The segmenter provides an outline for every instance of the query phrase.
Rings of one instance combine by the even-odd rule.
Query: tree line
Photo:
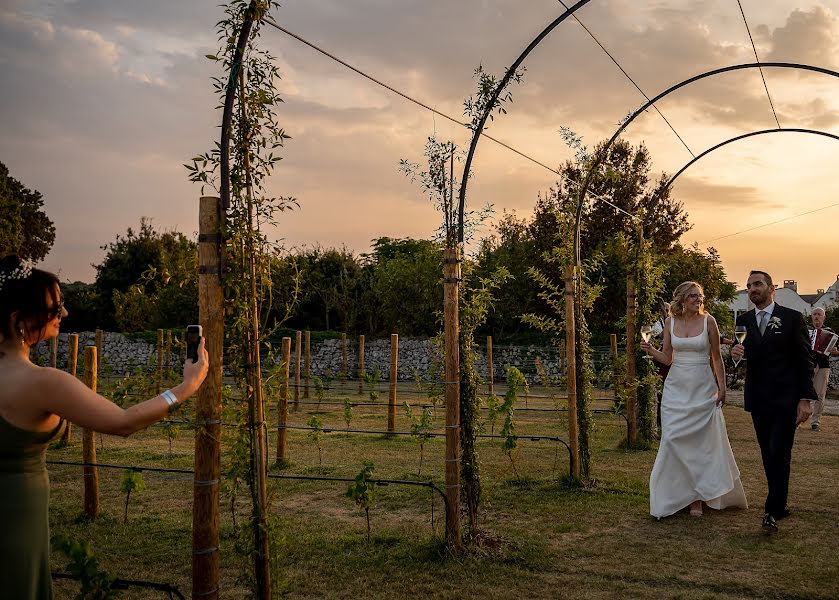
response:
[[[442,246],[437,240],[383,237],[372,239],[370,252],[357,254],[344,247],[309,246],[271,257],[273,289],[262,305],[271,322],[284,322],[287,327],[374,335],[433,336],[439,331],[442,302]],[[597,259],[589,280],[603,286],[589,320],[594,343],[606,343],[609,334],[622,331],[626,305],[627,238],[636,234],[634,220],[627,215],[647,214],[645,232],[664,274],[663,299],[683,280],[696,280],[704,285],[709,307],[724,330],[733,326],[726,306],[737,290],[727,279],[717,250],[682,245],[679,238],[691,228],[684,206],[664,188],[665,177],[651,178],[651,158],[647,148],[620,141],[611,148],[606,160],[611,176],[596,178],[591,188],[594,198],[609,197],[611,205],[593,198],[583,211],[582,254]],[[179,231],[161,231],[144,218],[138,229],[130,228],[102,247],[106,255],[96,268],[96,281],[64,283],[63,291],[70,314],[64,327],[69,330],[107,329],[125,331],[179,328],[197,320],[197,243]],[[559,282],[559,267],[546,258],[556,241],[561,212],[573,203],[575,189],[584,175],[574,161],[560,167],[561,176],[555,186],[540,194],[530,215],[503,212],[465,260],[464,272],[487,278],[499,267],[505,267],[512,277],[497,291],[494,309],[479,333],[505,340],[541,339],[539,334],[521,319],[522,314],[550,314],[530,271],[534,268]],[[41,197],[10,178],[3,166],[0,191],[4,205],[17,205],[16,213],[41,227],[5,227],[0,233],[0,249],[5,253],[31,247],[33,258],[43,258],[54,240],[54,227],[40,209]],[[16,232],[34,231],[29,247]],[[657,196],[655,207],[649,211],[650,201]]]

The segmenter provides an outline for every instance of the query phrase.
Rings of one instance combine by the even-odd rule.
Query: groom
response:
[[[803,316],[798,312],[774,303],[774,286],[770,275],[762,271],[751,271],[747,284],[749,298],[756,308],[739,316],[735,324],[747,326],[747,335],[743,345],[735,345],[731,351],[731,357],[738,361],[745,356],[747,365],[744,394],[745,410],[751,413],[768,485],[768,492],[762,526],[770,532],[778,529],[777,521],[789,515],[787,504],[792,446],[797,425],[807,420],[811,413],[810,400],[818,399],[812,384],[813,369],[808,332]]]

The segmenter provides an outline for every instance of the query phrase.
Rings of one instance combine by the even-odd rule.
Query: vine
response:
[[[591,478],[591,436],[593,432],[593,417],[591,412],[594,373],[589,331],[584,315],[590,310],[603,288],[589,281],[589,275],[597,270],[602,260],[599,254],[585,259],[578,275],[577,291],[580,309],[575,316],[577,407],[577,420],[579,440],[580,478],[583,483]],[[550,276],[539,269],[532,267],[527,272],[541,290],[538,294],[553,315],[547,316],[529,313],[522,316],[523,322],[552,336],[558,348],[565,347],[565,284],[555,282]],[[546,263],[560,267],[573,263],[575,215],[576,200],[559,189],[553,191],[556,195],[556,219],[559,227],[556,238],[556,245],[552,250],[545,252],[543,257]]]
[[[213,86],[223,105],[229,88],[236,87],[234,111],[229,133],[230,167],[230,205],[222,207],[222,221],[225,309],[225,365],[233,376],[241,396],[233,411],[239,424],[225,474],[234,481],[227,490],[234,495],[243,481],[250,489],[252,509],[248,525],[249,540],[240,535],[235,546],[252,560],[253,572],[246,582],[256,598],[269,598],[276,571],[272,564],[270,532],[275,528],[271,521],[266,479],[266,424],[264,418],[264,389],[260,367],[262,351],[270,351],[270,345],[265,342],[290,314],[296,299],[295,293],[278,316],[272,302],[273,274],[281,258],[282,247],[269,239],[262,229],[277,224],[278,215],[299,205],[294,198],[270,196],[266,187],[267,179],[282,158],[278,152],[289,138],[277,119],[277,109],[282,99],[276,87],[280,74],[274,56],[256,46],[263,24],[270,11],[280,6],[276,0],[231,0],[224,6],[225,18],[216,25],[220,50],[207,58],[221,65],[224,75],[213,78]],[[219,190],[218,177],[221,167],[221,146],[217,144],[213,150],[198,155],[186,166],[190,180]],[[244,25],[252,20],[252,24],[240,62],[237,52],[237,42]],[[297,281],[291,281],[288,288],[297,290]],[[235,495],[231,500],[231,510],[235,510]],[[268,326],[269,313],[273,322]]]
[[[478,532],[478,521],[481,492],[480,471],[477,443],[481,428],[479,387],[481,380],[476,368],[477,356],[474,334],[477,328],[485,322],[494,300],[493,292],[511,277],[505,268],[499,269],[488,278],[478,279],[470,276],[470,264],[464,260],[462,267],[458,309],[460,370],[460,461],[461,495],[465,505],[468,519],[468,537],[476,539]],[[424,152],[428,166],[425,171],[418,164],[401,159],[399,169],[413,181],[419,180],[421,186],[437,210],[443,214],[443,221],[435,236],[447,248],[456,248],[458,241],[458,207],[454,200],[454,189],[463,185],[463,181],[458,182],[454,174],[455,164],[464,161],[464,155],[453,141],[441,141],[432,135],[427,141]],[[506,113],[505,104],[512,101],[512,92],[498,87],[503,83],[479,66],[474,73],[477,84],[477,92],[464,101],[464,115],[470,119],[470,129],[475,130],[487,110],[491,121],[494,113]],[[470,241],[479,225],[493,213],[492,205],[487,205],[479,211],[469,211],[462,215],[464,241]],[[523,68],[504,83],[505,87],[511,83],[520,83],[524,72]],[[471,176],[468,172],[464,178]]]

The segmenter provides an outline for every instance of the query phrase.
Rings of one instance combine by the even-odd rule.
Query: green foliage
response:
[[[509,459],[515,475],[516,479],[520,478],[516,467],[514,454],[518,445],[517,443],[518,437],[515,432],[514,408],[518,393],[522,391],[525,392],[528,390],[528,384],[523,374],[516,367],[508,367],[506,376],[507,386],[507,391],[501,404],[498,408],[498,412],[504,416],[504,420],[502,426],[500,434],[502,437],[502,448]]]
[[[357,507],[365,511],[367,526],[367,541],[370,542],[370,518],[369,513],[370,509],[374,507],[376,502],[376,494],[375,483],[370,481],[374,467],[372,462],[365,461],[364,465],[355,478],[354,483],[349,486],[345,495],[354,501]]]
[[[349,436],[349,430],[353,417],[353,407],[351,402],[349,398],[344,398],[343,413],[343,418],[346,424],[347,436]]]
[[[52,546],[66,556],[70,560],[65,569],[80,581],[80,590],[75,600],[109,600],[117,597],[118,593],[112,586],[114,578],[101,568],[91,546],[88,542],[79,540],[71,540],[64,536],[55,536],[52,540]]]
[[[463,279],[459,299],[459,311],[460,329],[459,333],[460,371],[461,460],[461,493],[467,509],[470,535],[474,537],[478,532],[479,507],[481,494],[480,465],[477,447],[477,439],[481,432],[481,401],[479,393],[480,378],[477,369],[477,348],[475,342],[475,332],[486,320],[494,304],[496,291],[508,281],[509,274],[502,266],[487,277],[478,277],[467,269],[462,273]]]
[[[72,332],[93,331],[99,326],[97,314],[99,303],[99,298],[94,284],[88,284],[80,281],[61,284],[62,299],[65,307],[68,311],[68,315],[62,319],[62,330]]]
[[[522,321],[539,330],[551,335],[558,347],[565,347],[565,285],[552,274],[562,271],[563,267],[573,263],[573,237],[575,201],[567,196],[554,208],[552,219],[556,226],[556,235],[553,247],[542,254],[542,259],[548,265],[549,273],[533,267],[527,272],[539,289],[538,297],[550,311],[545,315],[530,313],[521,316]],[[589,312],[602,291],[602,286],[591,283],[591,275],[602,267],[602,255],[597,254],[585,258],[575,281],[575,292],[578,297],[579,310],[575,316],[575,353],[577,401],[577,417],[581,478],[587,481],[590,475],[591,435],[593,425],[590,407],[593,400],[592,382],[594,375],[591,358],[590,335],[584,315]]]
[[[115,241],[101,247],[106,254],[101,264],[94,265],[97,271],[95,286],[97,305],[96,319],[100,328],[133,331],[184,326],[197,321],[197,244],[177,231],[161,232],[155,229],[150,220],[142,217],[138,231],[128,228],[125,235],[117,235]]]
[[[322,466],[322,455],[321,438],[323,431],[323,421],[316,415],[311,415],[307,421],[307,427],[313,428],[308,432],[307,436],[315,442],[318,450],[319,466]]]
[[[0,161],[0,214],[4,215],[0,221],[0,256],[16,254],[23,259],[40,261],[48,254],[55,240],[55,226],[43,210],[43,200],[40,192],[26,188],[22,183],[10,176],[8,168]]]
[[[420,416],[415,416],[411,408],[410,404],[406,401],[404,405],[406,416],[410,424],[410,433],[412,437],[420,446],[420,459],[418,471],[418,476],[420,476],[423,463],[424,453],[424,446],[432,435],[433,411],[432,407],[425,407]]]
[[[132,492],[138,493],[143,491],[145,488],[144,480],[141,472],[132,470],[125,471],[122,479],[120,489],[122,493],[126,494],[124,506],[124,523],[127,523],[129,502]]]
[[[367,387],[371,402],[375,402],[380,398],[380,393],[375,388],[381,379],[382,372],[377,366],[370,372],[365,372],[363,375],[363,379]]]
[[[325,397],[326,391],[326,386],[323,379],[318,376],[314,376],[312,379],[314,390],[315,395],[318,401],[318,409],[320,408],[321,404]]]
[[[213,86],[222,106],[229,85],[236,86],[233,119],[229,130],[230,172],[230,194],[223,221],[225,263],[229,270],[225,275],[225,366],[230,370],[244,398],[236,411],[239,427],[232,460],[237,463],[227,469],[249,485],[252,509],[247,535],[238,536],[236,548],[254,562],[254,570],[246,582],[256,598],[266,596],[271,583],[260,579],[266,568],[276,575],[276,562],[271,567],[271,537],[270,499],[263,498],[266,448],[263,425],[256,420],[264,415],[263,386],[259,364],[260,352],[266,349],[265,342],[291,313],[297,300],[298,281],[293,264],[289,270],[282,269],[282,247],[267,236],[263,229],[276,226],[282,213],[297,206],[295,198],[272,196],[267,189],[268,178],[281,159],[280,150],[289,137],[279,123],[276,112],[283,101],[276,87],[281,74],[272,55],[256,46],[264,20],[280,4],[273,0],[256,1],[231,0],[224,6],[225,18],[216,25],[220,50],[207,58],[218,63],[222,72],[213,79]],[[186,167],[191,181],[215,187],[220,170],[220,145],[216,144],[213,150],[195,156]],[[236,45],[244,22],[251,17],[253,24],[241,62],[236,56]],[[275,300],[271,291],[285,287],[294,291]],[[274,279],[277,274],[288,275],[290,279],[282,283]]]

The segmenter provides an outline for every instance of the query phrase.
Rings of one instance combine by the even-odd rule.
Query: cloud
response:
[[[782,205],[767,201],[758,188],[753,186],[744,186],[716,183],[703,178],[695,178],[683,174],[674,184],[674,191],[673,195],[685,204],[685,206],[693,210],[713,210],[732,207],[743,208],[754,206],[760,206],[767,209],[772,208],[780,208]]]
[[[766,56],[765,61],[782,61],[823,66],[838,65],[834,57],[839,49],[839,18],[830,10],[823,6],[818,5],[807,11],[796,9],[790,13],[784,25],[773,30],[768,36],[770,49]]]

